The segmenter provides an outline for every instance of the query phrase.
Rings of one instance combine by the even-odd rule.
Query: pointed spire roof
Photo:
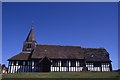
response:
[[[30,42],[33,41],[31,42],[36,41],[34,33],[34,27],[33,22],[31,28],[31,29],[26,39],[27,42]]]

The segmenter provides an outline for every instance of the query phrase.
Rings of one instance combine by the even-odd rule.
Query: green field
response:
[[[38,72],[39,73],[35,72],[31,72],[33,73],[17,73],[11,74],[3,75],[3,79],[6,78],[116,78],[120,77],[120,74],[117,72],[40,72],[42,73]]]

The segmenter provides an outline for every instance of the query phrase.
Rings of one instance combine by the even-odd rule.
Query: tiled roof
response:
[[[83,53],[81,47],[76,46],[78,47],[72,46],[65,46],[51,45],[37,45],[34,51],[33,52],[32,56],[30,57],[33,58],[44,58],[42,57],[46,56],[51,59],[83,59],[84,57],[83,58]]]
[[[30,55],[30,53],[26,53],[22,52],[14,56],[7,60],[28,60]]]
[[[32,53],[26,53],[22,52],[19,54],[18,54],[15,56],[7,60],[21,60],[36,59],[40,59],[45,57],[45,56],[49,58],[50,59],[84,59],[84,57],[85,55],[85,59],[88,61],[110,61],[109,57],[109,53],[103,48],[82,48],[79,46],[68,46],[52,45],[45,45],[37,44],[36,47]]]

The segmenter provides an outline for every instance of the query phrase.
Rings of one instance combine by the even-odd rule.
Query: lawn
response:
[[[55,79],[62,78],[75,78],[73,79],[78,78],[111,78],[109,79],[114,78],[116,78],[120,77],[120,73],[119,75],[118,72],[40,72],[42,73],[38,72],[39,73],[35,72],[31,72],[33,73],[19,73],[11,74],[3,75],[3,79],[8,78],[43,78],[41,79],[46,78],[50,78],[48,79],[53,78],[57,78]],[[116,79],[112,79],[114,80]]]

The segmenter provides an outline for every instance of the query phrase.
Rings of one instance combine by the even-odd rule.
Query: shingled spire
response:
[[[36,41],[34,33],[34,25],[32,23],[31,29],[26,39],[27,42]]]
[[[36,46],[36,41],[34,33],[34,27],[33,22],[31,28],[31,29],[25,41],[24,40],[23,51],[31,52]]]

